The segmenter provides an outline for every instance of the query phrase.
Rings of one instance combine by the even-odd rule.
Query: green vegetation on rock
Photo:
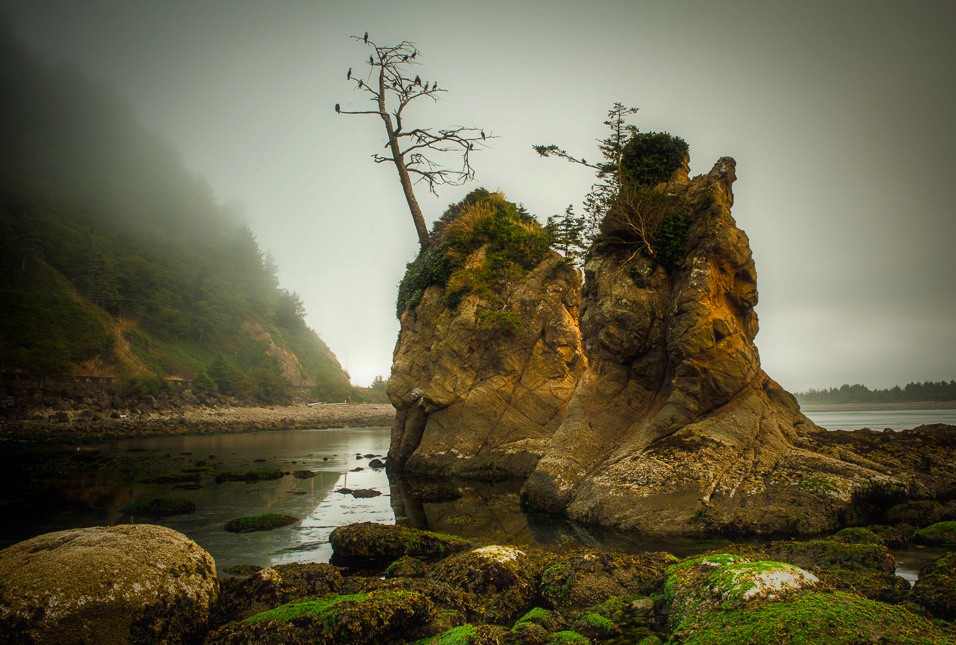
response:
[[[665,133],[635,133],[625,145],[621,159],[621,186],[652,186],[668,180],[674,172],[682,166],[689,153],[688,144],[681,138]]]
[[[918,543],[931,545],[946,546],[956,546],[956,521],[946,521],[933,524],[925,528],[916,531],[913,537],[913,541]]]
[[[299,518],[290,515],[270,513],[256,516],[245,516],[233,519],[226,523],[224,530],[235,533],[242,533],[271,530],[299,522]]]
[[[525,274],[545,258],[550,248],[551,236],[536,220],[521,207],[506,200],[503,195],[480,188],[472,192],[462,201],[451,206],[434,225],[431,235],[432,243],[408,268],[399,288],[396,313],[400,317],[404,311],[416,308],[428,287],[435,285],[443,287],[445,305],[454,309],[464,297],[473,293],[495,302],[498,291],[508,280]],[[479,262],[466,265],[467,258],[482,248],[484,253]]]

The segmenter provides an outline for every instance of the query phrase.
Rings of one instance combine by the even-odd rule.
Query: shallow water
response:
[[[0,478],[6,491],[16,489],[24,508],[0,528],[0,547],[46,532],[78,527],[134,522],[158,523],[186,534],[213,555],[220,572],[239,564],[267,565],[288,562],[327,561],[330,556],[329,535],[336,526],[363,521],[404,524],[489,541],[556,549],[579,545],[635,551],[667,551],[681,556],[721,547],[731,540],[677,538],[657,539],[616,533],[576,524],[552,515],[522,512],[519,502],[520,485],[414,480],[388,476],[383,469],[369,469],[370,455],[385,455],[391,432],[386,428],[281,431],[226,435],[170,437],[120,440],[76,449],[32,449],[26,453],[6,452],[0,456]],[[120,510],[132,501],[175,496],[193,501],[198,509],[191,514],[155,519],[126,515]],[[224,523],[237,517],[266,513],[290,514],[302,519],[296,524],[269,531],[235,534],[223,530]],[[229,470],[245,471],[263,467],[316,472],[314,478],[298,479],[290,475],[271,481],[214,483],[214,473]],[[178,490],[175,485],[137,482],[147,476],[182,472],[186,468],[200,471],[202,489]],[[935,556],[933,551],[914,550],[901,559],[899,573],[913,581],[921,564]],[[334,491],[344,487],[375,489],[381,496],[361,499]]]
[[[811,408],[803,408],[804,414],[818,425],[829,430],[853,430],[863,428],[878,430],[889,428],[895,430],[908,429],[927,424],[947,424],[956,425],[956,409],[915,409],[893,410],[815,410]]]

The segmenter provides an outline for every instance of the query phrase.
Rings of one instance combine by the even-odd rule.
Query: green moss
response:
[[[883,642],[914,644],[952,643],[953,639],[931,622],[902,608],[839,592],[831,593],[807,592],[791,602],[773,602],[762,606],[730,611],[715,611],[693,624],[681,627],[672,637],[682,643],[701,645],[788,643],[795,645],[808,645],[817,643],[844,644]]]
[[[307,616],[324,622],[335,617],[337,613],[333,608],[341,602],[359,602],[364,600],[369,596],[365,594],[352,594],[337,596],[326,599],[308,599],[291,602],[246,618],[244,622],[250,624],[265,622],[288,622],[295,619]]]
[[[921,569],[918,580],[910,594],[910,600],[929,610],[935,617],[947,620],[956,620],[956,571],[956,553],[949,553],[926,565]]]
[[[812,492],[823,493],[831,492],[835,490],[835,486],[831,480],[822,477],[804,479],[799,483],[800,487]]]
[[[580,633],[586,634],[593,638],[608,638],[621,632],[613,621],[597,613],[585,613],[577,619],[573,626],[574,630]]]
[[[299,518],[289,515],[271,513],[254,516],[245,516],[233,519],[226,523],[224,530],[236,533],[242,533],[271,530],[298,522]]]
[[[933,524],[925,528],[916,531],[913,537],[913,541],[919,543],[924,544],[944,546],[956,546],[956,521],[946,521]]]
[[[141,500],[128,505],[121,509],[121,512],[127,514],[135,516],[154,517],[165,517],[183,514],[193,513],[196,509],[195,503],[189,500],[178,498],[155,498],[148,500]]]
[[[477,317],[478,327],[495,332],[508,334],[516,332],[521,326],[521,320],[517,315],[509,311],[492,311],[480,313]]]
[[[669,212],[664,217],[654,236],[656,249],[654,260],[659,264],[670,270],[674,268],[684,256],[687,243],[690,220],[686,214],[681,212]]]
[[[851,544],[870,544],[883,545],[883,539],[871,530],[863,527],[850,527],[840,530],[829,539],[836,541]]]
[[[436,285],[443,289],[443,303],[450,308],[455,309],[464,297],[473,293],[496,303],[503,285],[509,280],[524,275],[547,257],[550,251],[551,237],[531,215],[499,194],[477,188],[461,202],[451,206],[435,225],[430,236],[431,245],[409,265],[398,289],[396,313],[400,318],[404,311],[416,308],[428,287]],[[465,266],[468,257],[483,247],[485,252],[480,264]]]
[[[353,524],[337,528],[330,534],[330,540],[333,550],[333,561],[344,565],[384,566],[405,555],[428,560],[439,558],[451,553],[471,547],[471,543],[460,537],[439,533],[419,530],[397,525],[387,525],[367,522]]]
[[[540,625],[547,625],[552,619],[553,612],[549,610],[539,607],[534,607],[518,619],[515,623],[515,625],[522,623],[532,623]]]
[[[549,645],[562,645],[571,644],[588,645],[592,642],[586,636],[574,631],[566,630],[551,634],[549,641],[548,640]]]

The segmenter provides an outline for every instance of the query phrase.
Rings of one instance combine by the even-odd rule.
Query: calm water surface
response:
[[[895,430],[908,429],[927,424],[947,424],[956,425],[956,409],[916,409],[894,410],[815,410],[811,408],[804,408],[803,413],[818,425],[829,430],[853,430],[863,428],[878,430],[889,428]]]
[[[384,469],[370,469],[371,455],[382,456],[388,451],[389,428],[278,431],[248,434],[130,439],[77,448],[33,449],[29,452],[5,451],[0,457],[0,481],[6,494],[15,493],[4,502],[15,520],[0,527],[0,547],[46,532],[76,527],[141,522],[161,524],[186,534],[213,555],[220,572],[239,564],[267,565],[287,562],[326,561],[330,558],[329,534],[336,526],[363,521],[403,524],[490,541],[558,549],[576,544],[629,551],[665,550],[680,556],[726,545],[728,539],[648,539],[598,530],[545,514],[528,514],[519,508],[519,484],[417,481],[387,476]],[[195,513],[159,519],[135,517],[121,512],[129,503],[160,497],[179,497],[195,502]],[[224,523],[236,517],[274,512],[295,515],[301,522],[271,531],[235,534],[223,530]],[[215,472],[230,470],[245,471],[263,467],[316,472],[314,478],[300,479],[287,475],[274,481],[214,483]],[[141,483],[145,477],[193,470],[201,473],[202,487],[196,490],[178,490],[175,484]],[[899,574],[913,580],[921,563],[934,556],[932,551],[916,550],[901,555]],[[336,491],[344,487],[374,489],[382,495],[361,500]]]

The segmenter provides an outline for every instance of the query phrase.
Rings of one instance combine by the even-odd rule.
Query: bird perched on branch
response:
[[[483,140],[487,137],[486,136],[484,131],[483,128],[480,132],[480,135]]]
[[[373,56],[371,54],[369,57],[369,64],[372,65],[374,64]]]
[[[352,72],[352,68],[349,68],[347,72],[347,80],[350,80],[351,78]]]
[[[419,75],[416,75],[414,82],[415,85],[421,85],[421,80]]]
[[[369,36],[367,30],[364,34],[364,35],[363,39],[366,44],[368,43],[368,38]]]
[[[340,104],[338,103],[335,104],[335,109],[336,113],[339,113],[340,111]]]

